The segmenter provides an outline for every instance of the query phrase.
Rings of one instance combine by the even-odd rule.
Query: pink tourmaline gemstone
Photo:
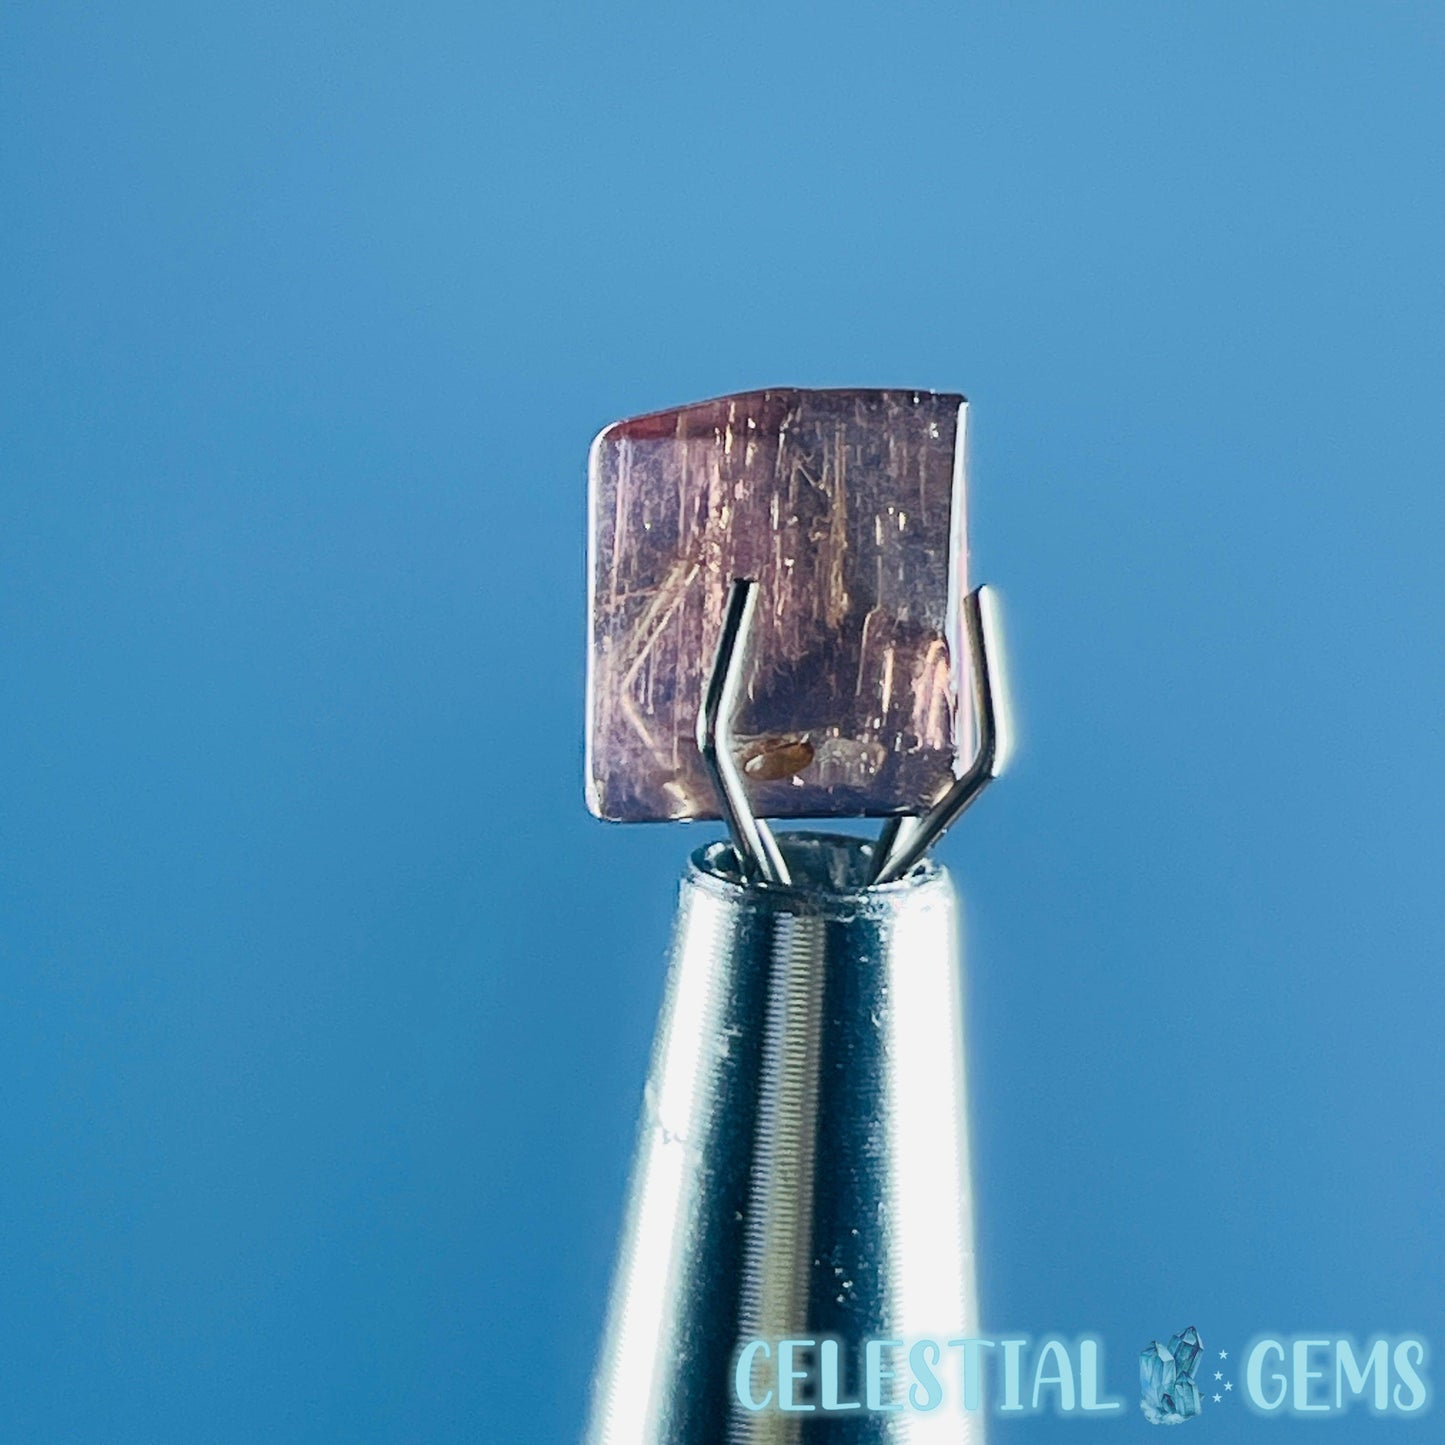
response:
[[[881,816],[921,810],[954,780],[961,672],[956,605],[967,589],[963,475],[964,399],[957,395],[891,390],[785,390],[744,393],[616,423],[596,437],[590,457],[591,644],[588,695],[588,804],[600,818],[631,821],[716,817],[712,791],[695,744],[696,720],[730,582],[739,576],[758,580],[759,595],[746,662],[744,700],[733,726],[755,812],[768,817]]]

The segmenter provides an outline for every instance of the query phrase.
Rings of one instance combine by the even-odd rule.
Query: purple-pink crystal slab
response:
[[[733,733],[754,811],[769,817],[883,816],[920,811],[954,779],[962,668],[957,606],[967,587],[963,481],[964,399],[957,395],[897,390],[783,390],[742,393],[615,423],[597,436],[590,456],[590,643],[587,762],[589,808],[602,819],[637,821],[717,817],[717,806],[694,739],[697,717],[732,579],[753,578],[760,584]]]

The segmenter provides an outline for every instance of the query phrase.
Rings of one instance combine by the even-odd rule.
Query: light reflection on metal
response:
[[[645,1094],[619,1260],[594,1390],[587,1445],[979,1445],[983,1419],[964,1410],[954,1390],[939,1410],[794,1415],[746,1412],[735,1398],[733,1371],[740,1343],[756,1338],[837,1338],[847,1352],[871,1338],[958,1338],[978,1335],[973,1212],[964,1090],[957,901],[946,872],[926,861],[897,883],[870,887],[871,846],[862,840],[785,833],[778,839],[796,880],[793,888],[747,886],[728,844],[715,844],[696,853],[684,879],[666,993]]]
[[[742,662],[746,653],[748,633],[757,598],[757,583],[747,579],[736,579],[730,588],[714,663],[707,682],[696,728],[698,749],[714,785],[717,801],[748,877],[775,883],[790,883],[787,867],[767,824],[754,816],[734,755],[736,746],[732,732],[732,717],[737,705]]]
[[[1008,759],[1011,739],[1004,677],[1001,668],[1002,644],[993,590],[982,586],[966,598],[963,606],[975,707],[976,753],[966,772],[918,819],[885,831],[879,847],[875,882],[888,882],[900,877],[916,863],[979,797],[986,786],[1001,773]]]

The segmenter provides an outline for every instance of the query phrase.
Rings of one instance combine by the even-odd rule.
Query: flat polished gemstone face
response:
[[[964,399],[957,395],[891,390],[775,390],[741,394],[616,423],[597,436],[590,457],[591,630],[588,693],[588,804],[600,818],[636,821],[717,817],[716,803],[695,742],[696,723],[732,579],[751,578],[759,585],[733,733],[754,812],[767,817],[883,816],[923,810],[955,778],[959,691],[967,691],[957,607],[967,589],[963,475]]]

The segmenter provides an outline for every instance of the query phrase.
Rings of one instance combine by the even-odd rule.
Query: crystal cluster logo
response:
[[[1191,1325],[1170,1338],[1167,1346],[1157,1340],[1153,1341],[1140,1353],[1140,1408],[1151,1424],[1170,1425],[1182,1423],[1202,1413],[1202,1397],[1193,1375],[1203,1352],[1203,1343],[1196,1327]]]

